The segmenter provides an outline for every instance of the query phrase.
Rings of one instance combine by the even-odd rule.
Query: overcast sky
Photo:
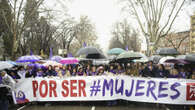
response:
[[[71,16],[76,18],[78,20],[81,15],[85,15],[89,17],[93,24],[94,23],[95,24],[98,36],[98,42],[105,52],[108,49],[109,41],[111,37],[110,31],[111,31],[113,23],[114,23],[117,21],[121,20],[126,17],[128,17],[130,16],[126,14],[121,11],[121,7],[118,2],[118,0],[73,0],[72,2],[66,3],[62,0],[61,0],[65,6],[65,3],[68,10],[68,12]],[[194,9],[195,5],[190,5],[192,6],[185,7],[186,11],[183,11],[180,15],[176,20],[173,27],[173,31],[181,31],[188,30],[190,27],[190,19],[189,15],[193,14],[192,13],[192,9],[193,7]],[[60,5],[59,1],[60,0],[47,0],[44,2],[48,4],[47,5],[53,9],[59,10],[63,10],[62,5]],[[129,22],[136,28],[138,28],[138,26],[135,20],[133,20]],[[142,45],[142,49],[146,49],[143,47],[146,47],[144,43]]]

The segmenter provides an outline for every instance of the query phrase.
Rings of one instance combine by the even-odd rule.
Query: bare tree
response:
[[[183,53],[183,49],[179,47],[181,47],[181,45],[185,45],[186,42],[184,41],[189,40],[190,32],[189,31],[185,31],[183,32],[175,33],[171,33],[167,35],[167,36],[160,40],[162,41],[159,42],[168,42],[164,44],[165,48],[166,46],[170,47],[170,46],[174,48],[178,51],[183,54],[186,52]],[[187,51],[187,48],[186,49]]]
[[[76,24],[74,30],[75,28],[74,33],[74,41],[72,43],[71,48],[73,52],[71,53],[75,53],[79,48],[82,48],[84,43],[85,43],[89,46],[94,46],[98,48],[99,48],[99,46],[96,42],[97,38],[96,29],[95,31],[95,26],[91,23],[90,19],[86,16],[81,16],[79,21]]]
[[[149,54],[150,43],[154,43],[153,44],[154,49],[157,48],[157,45],[160,39],[164,37],[169,33],[172,28],[174,22],[176,18],[181,10],[183,5],[186,0],[127,0],[128,4],[128,6],[130,9],[131,14],[133,14],[138,22],[139,25],[142,32],[145,37],[147,44],[147,53]]]
[[[131,26],[127,21],[125,18],[122,22],[116,22],[113,27],[112,34],[113,37],[112,38],[110,42],[110,47],[109,45],[110,50],[112,48],[117,48],[115,47],[126,49],[124,48],[128,47],[128,49],[135,51],[139,51],[141,46],[140,40],[139,37],[138,32],[134,30]]]
[[[29,20],[32,16],[36,9],[37,10],[43,2],[45,0],[36,0],[35,4],[32,7],[30,11],[25,17],[26,18],[23,18],[24,16],[23,17],[24,13],[23,15],[25,8],[25,0],[12,0],[14,1],[9,1],[9,2],[11,9],[12,16],[11,23],[11,25],[10,25],[7,23],[11,21],[5,17],[6,14],[5,13],[7,12],[3,11],[2,10],[3,15],[5,19],[4,19],[9,31],[9,32],[11,35],[7,37],[12,37],[12,40],[8,42],[11,42],[12,44],[12,46],[10,48],[11,51],[10,56],[12,56],[13,59],[15,59],[18,48],[18,43],[21,38],[23,33],[25,29],[25,26],[28,24]]]

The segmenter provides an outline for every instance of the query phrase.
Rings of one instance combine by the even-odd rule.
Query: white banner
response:
[[[32,78],[20,80],[16,85],[15,93],[13,95],[17,104],[35,101],[94,101],[123,99],[124,100],[142,102],[158,103],[171,104],[182,104],[195,105],[195,80],[177,79],[172,79],[150,78],[143,78],[120,75],[118,76],[93,76],[81,77],[57,78],[59,77],[51,78]]]

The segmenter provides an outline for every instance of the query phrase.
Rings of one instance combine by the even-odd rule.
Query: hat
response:
[[[105,69],[103,68],[105,67],[101,66],[99,68],[98,66],[98,71],[103,70]]]
[[[3,70],[4,71],[0,71],[0,75],[2,73],[6,73],[7,75],[7,72]]]

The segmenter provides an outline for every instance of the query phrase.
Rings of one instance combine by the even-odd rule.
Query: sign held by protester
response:
[[[184,104],[191,105],[195,104],[195,80],[177,79],[148,78],[133,77],[122,75],[116,76],[89,76],[85,77],[83,76],[64,78],[55,77],[51,78],[32,78],[19,80],[17,84],[16,83],[16,88],[13,94],[14,99],[16,104],[36,101],[90,101],[113,100],[122,99],[124,100],[142,102],[158,103],[171,104]]]

